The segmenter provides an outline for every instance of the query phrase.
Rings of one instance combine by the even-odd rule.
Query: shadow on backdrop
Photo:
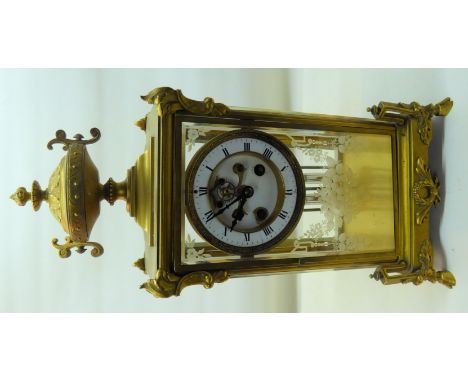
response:
[[[439,270],[446,269],[446,252],[443,246],[440,236],[441,236],[440,229],[444,212],[446,191],[445,172],[445,164],[443,161],[443,150],[445,134],[445,122],[443,117],[433,117],[433,134],[429,149],[429,165],[432,177],[437,176],[440,182],[440,190],[441,202],[437,207],[431,209],[430,222],[430,235],[433,247],[434,261],[435,269]]]

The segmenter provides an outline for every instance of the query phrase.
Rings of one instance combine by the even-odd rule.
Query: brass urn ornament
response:
[[[97,128],[90,129],[90,139],[78,134],[71,139],[60,129],[46,147],[52,149],[55,144],[62,144],[66,154],[50,178],[48,186],[44,191],[35,180],[30,193],[22,186],[11,197],[22,207],[30,200],[34,210],[38,210],[44,200],[67,234],[63,243],[53,238],[52,244],[63,258],[70,256],[72,248],[82,254],[88,247],[92,256],[101,256],[105,250],[102,245],[89,239],[103,199],[113,205],[116,200],[125,200],[127,210],[142,228],[145,235],[145,256],[134,263],[149,277],[141,287],[157,297],[178,296],[186,286],[200,284],[207,288],[233,277],[328,269],[377,268],[370,277],[384,284],[438,282],[450,288],[456,284],[451,272],[434,270],[429,230],[430,208],[440,202],[439,182],[428,169],[428,146],[432,137],[432,116],[447,116],[454,103],[448,98],[437,104],[426,105],[382,102],[368,109],[376,119],[298,113],[288,113],[230,108],[209,98],[197,102],[186,97],[180,91],[165,87],[155,89],[142,98],[152,106],[150,112],[136,123],[146,134],[146,148],[123,182],[117,183],[111,178],[103,185],[85,146],[97,142],[101,135]]]
[[[127,181],[117,184],[111,177],[105,185],[100,185],[98,171],[87,152],[86,145],[97,142],[100,138],[100,132],[96,127],[90,130],[93,139],[84,140],[82,134],[76,134],[73,139],[67,139],[66,133],[62,130],[56,131],[56,137],[47,143],[47,148],[51,150],[54,144],[63,144],[63,150],[67,151],[67,155],[63,157],[59,164],[51,176],[46,190],[42,190],[38,182],[34,180],[30,193],[23,187],[19,187],[11,197],[18,205],[23,206],[30,200],[35,211],[39,210],[42,201],[48,202],[51,213],[58,221],[68,235],[63,244],[59,244],[59,239],[53,238],[52,245],[58,250],[59,256],[65,258],[71,255],[71,248],[75,247],[78,253],[84,253],[87,246],[92,247],[91,255],[96,257],[102,255],[104,248],[98,243],[88,241],[90,234],[99,214],[99,202],[105,198],[112,206],[117,199],[126,199],[129,191]]]

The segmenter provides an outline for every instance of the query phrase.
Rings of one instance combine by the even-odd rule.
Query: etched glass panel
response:
[[[286,145],[299,161],[304,177],[306,192],[305,206],[300,220],[294,231],[281,243],[268,251],[254,255],[250,260],[297,258],[359,253],[389,253],[395,250],[392,160],[392,141],[390,135],[367,134],[262,127],[257,129],[272,135]],[[243,257],[224,252],[211,245],[203,239],[185,216],[182,226],[184,240],[181,245],[181,264],[215,263],[236,261]],[[206,124],[182,122],[183,162],[186,168],[197,151],[212,138],[241,127],[233,125]],[[186,204],[182,195],[182,207]]]

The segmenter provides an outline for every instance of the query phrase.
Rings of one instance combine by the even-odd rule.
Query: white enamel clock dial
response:
[[[301,168],[291,151],[272,135],[249,129],[242,129],[223,134],[211,140],[199,150],[187,168],[186,191],[187,214],[190,221],[199,234],[212,245],[228,253],[248,255],[266,251],[287,237],[299,221],[304,205],[305,195],[304,182]]]

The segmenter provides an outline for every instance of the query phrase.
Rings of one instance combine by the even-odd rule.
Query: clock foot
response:
[[[173,296],[179,296],[182,290],[186,287],[192,285],[202,285],[206,289],[212,288],[215,283],[221,283],[225,281],[229,278],[229,273],[226,271],[214,271],[216,272],[201,271],[189,273],[183,276],[179,276],[163,270],[159,270],[154,279],[150,279],[139,287],[140,289],[144,289],[155,297],[160,298],[167,298]]]
[[[421,243],[419,257],[419,264],[417,268],[409,269],[406,263],[402,261],[392,264],[385,264],[378,267],[370,277],[387,285],[402,283],[404,284],[412,282],[415,285],[419,285],[425,281],[429,281],[433,283],[440,283],[449,288],[451,288],[456,285],[456,280],[453,274],[448,271],[436,271],[433,267],[432,247],[429,240],[426,240]]]

